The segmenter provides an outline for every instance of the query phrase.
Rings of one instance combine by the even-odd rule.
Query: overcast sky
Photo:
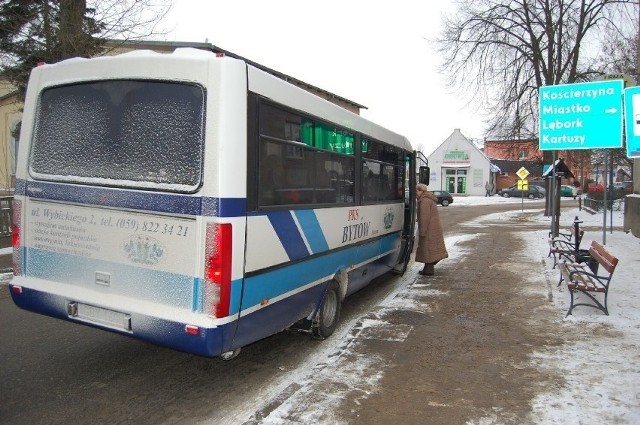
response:
[[[447,89],[444,76],[438,73],[439,57],[427,39],[433,39],[439,32],[442,12],[452,10],[449,1],[431,2],[411,0],[378,1],[364,0],[331,0],[315,1],[293,0],[174,0],[172,9],[162,26],[173,30],[165,36],[166,41],[208,42],[273,69],[366,106],[363,116],[408,138],[415,148],[421,147],[425,154],[430,154],[458,127],[466,137],[480,139],[484,136],[482,118],[473,108],[466,108],[464,96]]]

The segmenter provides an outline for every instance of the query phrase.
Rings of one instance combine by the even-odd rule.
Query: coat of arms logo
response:
[[[388,229],[392,227],[393,222],[394,218],[394,214],[391,208],[387,208],[387,209],[384,216],[384,223],[385,229]]]
[[[154,265],[158,263],[164,254],[164,249],[160,243],[153,238],[141,236],[134,236],[128,241],[124,243],[124,249],[129,259],[135,263],[140,263],[150,265]]]

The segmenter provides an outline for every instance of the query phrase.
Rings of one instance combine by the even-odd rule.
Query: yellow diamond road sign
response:
[[[516,173],[518,177],[523,180],[530,174],[528,170],[526,168],[522,167],[516,172]]]

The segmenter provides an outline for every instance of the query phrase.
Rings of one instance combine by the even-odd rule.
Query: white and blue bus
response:
[[[318,338],[326,338],[335,330],[343,299],[386,272],[405,270],[413,244],[415,155],[408,140],[241,60],[194,49],[179,49],[171,54],[137,51],[111,57],[72,59],[35,68],[28,83],[18,157],[14,211],[12,300],[21,308],[204,356],[230,358],[242,347],[295,325]]]

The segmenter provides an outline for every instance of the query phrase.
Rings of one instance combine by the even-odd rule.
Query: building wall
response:
[[[5,192],[13,190],[15,181],[15,157],[17,150],[16,141],[13,136],[13,131],[21,120],[22,114],[22,104],[17,100],[17,96],[13,93],[8,93],[0,98],[0,191]]]
[[[551,152],[544,152],[539,150],[538,139],[529,139],[527,140],[498,140],[496,141],[486,140],[484,144],[484,153],[489,159],[519,161],[538,162],[542,165],[549,165],[553,162]],[[577,150],[573,151],[556,151],[556,159],[564,158],[564,162],[574,175],[574,179],[567,179],[563,180],[562,184],[571,184],[578,181],[582,186],[591,175],[591,163],[590,150]],[[500,188],[507,187],[515,183],[519,179],[513,172],[507,172],[506,175],[500,176],[499,180]],[[538,178],[542,178],[543,167],[531,167],[532,169],[527,168],[531,173],[528,177],[529,180]]]
[[[496,181],[496,191],[503,189],[508,188],[516,184],[519,178],[515,173],[502,173],[497,176]]]
[[[491,159],[517,160],[538,161],[543,161],[543,153],[539,150],[537,140],[505,141],[491,141],[487,140],[484,144],[484,152],[487,157]]]
[[[430,174],[429,190],[446,190],[455,195],[466,195],[483,196],[485,192],[485,182],[490,181],[494,182],[495,173],[491,173],[491,164],[485,155],[457,129],[428,157]]]

